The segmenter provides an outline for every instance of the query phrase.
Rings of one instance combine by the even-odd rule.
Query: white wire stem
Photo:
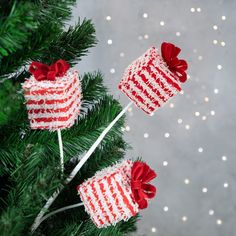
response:
[[[105,136],[114,125],[125,113],[128,109],[133,103],[132,100],[115,118],[100,135],[93,145],[90,148],[82,158],[66,179],[65,181],[65,185],[69,183],[75,176],[84,164],[94,151],[96,148],[101,142]],[[49,208],[57,197],[61,191],[62,191],[63,187],[59,187],[48,200],[36,218],[31,228],[31,232],[33,232],[37,229],[40,224],[41,220],[43,217],[45,213]]]
[[[64,170],[64,157],[63,148],[63,144],[61,134],[61,130],[59,129],[57,130],[58,138],[59,145],[60,155],[60,163],[61,171],[61,175],[63,178]]]
[[[61,208],[51,212],[43,217],[40,221],[39,224],[40,224],[45,220],[53,215],[54,215],[60,212],[74,208],[84,205],[81,201],[80,203],[75,204],[64,207]]]

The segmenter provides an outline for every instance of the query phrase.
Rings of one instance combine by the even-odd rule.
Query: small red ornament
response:
[[[187,67],[187,63],[185,60],[181,60],[177,57],[180,51],[180,49],[173,44],[164,42],[161,47],[161,52],[154,47],[150,48],[147,52],[130,64],[125,71],[122,79],[118,86],[121,91],[126,95],[141,109],[148,114],[152,114],[154,112],[160,107],[164,106],[168,100],[181,91],[181,83],[185,82],[187,77],[186,71]]]
[[[156,188],[148,183],[156,176],[155,172],[146,164],[141,162],[133,162],[130,160],[124,160],[124,161],[113,166],[104,169],[98,172],[92,177],[77,187],[77,189],[84,204],[85,209],[98,228],[106,227],[111,225],[115,225],[119,221],[123,220],[127,221],[131,217],[137,214],[139,210],[147,207],[148,200],[154,197],[156,193]]]
[[[59,60],[50,66],[37,62],[32,62],[29,69],[32,74],[33,75],[22,84],[24,92],[30,125],[31,129],[46,129],[54,131],[55,130],[68,128],[72,126],[80,113],[81,97],[81,85],[79,79],[77,70],[69,71],[69,64],[63,60]]]

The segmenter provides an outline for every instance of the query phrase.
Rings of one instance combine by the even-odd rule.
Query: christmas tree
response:
[[[28,71],[29,64],[33,61],[51,64],[60,58],[69,62],[71,67],[79,62],[87,53],[89,48],[96,44],[95,31],[94,27],[90,20],[85,19],[74,26],[67,26],[66,21],[71,17],[71,8],[76,0],[40,0],[28,1],[12,0],[10,1],[1,1],[0,10],[0,88],[0,169],[1,187],[0,194],[1,202],[0,235],[24,235],[31,234],[31,227],[35,219],[50,196],[59,188],[63,189],[50,207],[49,212],[65,206],[80,202],[76,189],[77,185],[93,175],[96,171],[108,166],[123,158],[128,146],[123,139],[121,129],[124,125],[124,117],[117,122],[106,136],[90,158],[71,182],[65,186],[64,180],[78,163],[78,159],[89,149],[101,133],[119,113],[121,109],[119,102],[109,95],[103,84],[103,78],[100,72],[89,73],[81,75],[82,91],[83,96],[81,111],[76,124],[69,129],[62,130],[64,153],[65,171],[62,178],[59,163],[59,150],[56,132],[50,132],[46,130],[30,130],[26,107],[21,84],[31,75]],[[90,219],[82,206],[56,214],[44,221],[33,234],[39,235],[123,235],[135,230],[136,216],[125,222],[120,222],[114,226],[98,229]]]

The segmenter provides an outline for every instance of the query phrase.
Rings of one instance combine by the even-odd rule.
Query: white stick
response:
[[[69,183],[75,176],[84,164],[94,151],[96,148],[98,146],[105,136],[114,125],[125,113],[128,109],[133,103],[134,102],[130,102],[117,116],[108,126],[100,135],[98,138],[85,155],[76,166],[70,174],[65,181],[65,185]],[[32,232],[36,230],[40,224],[42,218],[45,213],[49,208],[54,201],[62,190],[64,188],[62,187],[58,188],[48,200],[36,218],[33,225],[32,224],[31,230]]]
[[[59,145],[60,155],[60,161],[61,171],[61,175],[63,178],[64,170],[64,159],[63,146],[61,134],[61,130],[59,129],[57,130],[58,138]]]
[[[64,207],[51,212],[50,213],[46,215],[40,220],[39,225],[45,220],[53,215],[63,211],[78,207],[83,205],[83,203],[81,202],[76,204],[75,204]]]

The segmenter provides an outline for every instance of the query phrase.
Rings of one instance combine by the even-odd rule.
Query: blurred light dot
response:
[[[124,57],[125,55],[122,51],[120,54],[120,57]]]
[[[111,16],[107,16],[106,19],[108,21],[112,20],[111,19]]]
[[[148,39],[149,37],[148,33],[147,35],[146,33],[144,36],[145,39]]]
[[[222,69],[222,65],[217,65],[217,69],[220,70]]]
[[[218,219],[216,221],[217,225],[222,225],[222,220]]]
[[[182,34],[180,32],[176,32],[176,36],[180,37],[179,36]]]
[[[229,184],[226,182],[223,184],[224,188],[228,188]]]
[[[186,222],[187,221],[187,217],[185,216],[183,216],[182,219],[183,222]]]
[[[154,115],[153,111],[150,115],[150,116],[154,116]]]
[[[222,161],[227,161],[227,157],[226,156],[222,156]]]
[[[204,58],[202,56],[198,56],[198,60],[202,60]]]
[[[107,43],[109,44],[107,45],[111,45],[112,44],[112,40],[110,39],[108,39]]]
[[[197,53],[197,49],[193,49],[193,52],[196,53]]]
[[[174,104],[172,103],[171,102],[169,106],[171,107],[169,108],[174,108]]]
[[[188,130],[190,129],[190,125],[186,124],[188,125],[185,125],[185,129]]]
[[[113,68],[111,68],[110,71],[111,74],[114,74],[115,73],[115,69]]]
[[[165,138],[169,138],[170,136],[170,134],[168,133],[166,133],[164,134]]]
[[[204,187],[203,189],[202,187],[202,192],[205,193],[207,193],[208,189]]]
[[[226,16],[223,15],[221,18],[222,20],[226,20]]]
[[[205,102],[209,102],[209,98],[207,97],[205,97],[204,100]]]
[[[201,8],[199,6],[197,9],[197,12],[201,12]]]
[[[163,161],[163,166],[167,166],[168,164],[168,162],[167,161]]]
[[[185,184],[189,184],[190,182],[190,180],[189,179],[185,179],[184,182]]]
[[[126,131],[125,130],[125,128],[123,127],[121,127],[122,132]]]
[[[216,44],[219,42],[217,40],[213,40],[213,44],[217,45]]]
[[[162,209],[166,212],[169,210],[168,207],[169,206],[166,206]]]
[[[181,119],[179,119],[177,120],[178,124],[182,124],[183,120]]]
[[[128,112],[131,112],[132,111],[132,107],[130,107],[129,109],[128,107]]]
[[[208,118],[206,116],[202,116],[202,120],[206,120]]]
[[[211,113],[210,114],[213,116],[215,115],[215,111],[213,110],[209,112]]]
[[[143,36],[139,35],[141,36],[138,36],[138,39],[141,40],[143,39]]]
[[[128,126],[127,125],[125,129],[127,130],[125,131],[130,131],[130,127]]]
[[[226,45],[224,41],[222,41],[221,44],[221,46],[225,47],[224,46]]]
[[[208,213],[210,214],[208,215],[214,215],[214,210],[210,209]]]
[[[191,12],[195,12],[195,8],[192,7],[190,10]]]
[[[148,133],[144,133],[144,138],[148,138],[149,136],[149,134]]]
[[[152,227],[151,230],[152,233],[155,233],[157,231],[155,227]]]
[[[216,89],[214,89],[214,93],[217,94],[219,93],[219,91],[216,87]]]
[[[148,18],[148,14],[147,13],[143,13],[143,18]]]
[[[160,25],[163,26],[165,25],[165,22],[164,21],[160,21]]]
[[[199,153],[202,153],[203,152],[203,148],[201,147],[199,147],[198,150]]]
[[[214,30],[217,30],[218,28],[217,24],[216,26],[215,24],[213,27]]]
[[[200,116],[200,112],[195,112],[195,116]]]
[[[181,90],[180,93],[182,96],[184,94],[184,90]]]

